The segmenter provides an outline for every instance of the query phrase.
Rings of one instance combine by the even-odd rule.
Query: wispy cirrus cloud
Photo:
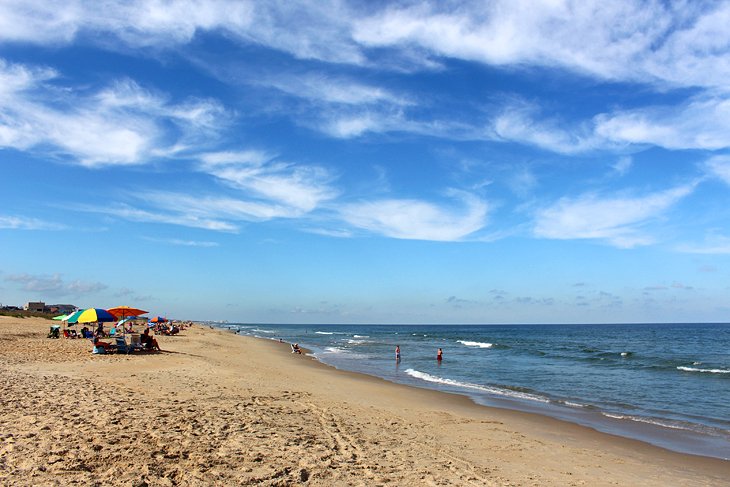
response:
[[[337,196],[338,192],[331,184],[333,177],[327,169],[321,166],[296,164],[269,158],[262,152],[224,152],[201,154],[199,170],[212,176],[229,186],[246,192],[251,208],[258,205],[260,214],[267,206],[272,216],[298,216],[311,212],[325,202]]]
[[[595,119],[595,134],[602,139],[615,143],[632,144],[649,144],[670,149],[697,149],[716,150],[730,147],[730,97],[723,95],[701,95],[693,98],[677,106],[655,106],[598,115]]]
[[[407,106],[417,104],[407,95],[397,94],[386,88],[371,84],[367,84],[352,78],[316,72],[308,72],[300,74],[279,74],[275,76],[259,76],[248,81],[251,84],[274,88],[288,95],[318,103],[323,103],[347,105],[380,105]]]
[[[119,80],[97,91],[67,89],[59,83],[60,74],[50,68],[13,64],[0,59],[0,147],[28,150],[61,155],[76,163],[90,167],[147,163],[150,159],[172,153],[215,134],[221,121],[225,119],[225,111],[218,102],[211,100],[188,100],[178,104],[172,103],[162,95],[144,89],[130,79]]]
[[[30,217],[13,216],[5,215],[0,215],[0,229],[23,230],[62,230],[67,228],[65,225],[53,222],[50,222]]]
[[[730,237],[719,233],[716,231],[709,231],[702,241],[694,243],[687,243],[680,245],[675,248],[678,252],[694,254],[717,255],[726,255],[730,254]]]
[[[692,149],[717,150],[730,148],[730,97],[723,94],[702,94],[689,99],[677,105],[656,105],[627,110],[618,109],[612,112],[600,113],[589,119],[581,121],[561,120],[544,116],[539,105],[521,100],[514,100],[506,104],[487,124],[485,139],[528,144],[553,152],[571,155],[601,150],[621,152],[633,147],[656,146],[672,150]],[[616,167],[625,171],[628,167]]]
[[[726,184],[730,185],[730,156],[726,155],[721,155],[717,156],[714,156],[705,161],[704,168],[708,175],[718,179]]]
[[[730,3],[722,1],[677,5],[656,0],[631,0],[607,3],[596,0],[541,1],[515,0],[447,2],[389,3],[375,6],[342,0],[316,1],[303,0],[244,3],[232,0],[203,3],[187,0],[159,2],[137,1],[106,1],[103,11],[84,1],[6,0],[0,7],[0,42],[29,42],[41,44],[71,43],[79,38],[104,44],[108,35],[130,48],[169,48],[191,43],[199,32],[218,32],[240,44],[263,46],[300,58],[375,67],[370,57],[376,50],[382,60],[386,48],[396,60],[410,59],[412,65],[433,68],[438,58],[452,58],[499,66],[530,66],[555,67],[605,80],[634,81],[678,86],[725,87],[730,76],[730,64],[727,60],[730,16]]]
[[[616,247],[627,248],[653,243],[653,237],[641,230],[643,226],[662,216],[666,211],[693,192],[696,184],[690,184],[642,196],[610,197],[601,197],[596,194],[587,194],[572,198],[562,198],[554,204],[536,212],[533,232],[536,237],[555,239],[592,239],[604,241]]]
[[[503,0],[486,4],[479,1],[454,3],[432,2],[391,6],[354,21],[353,36],[363,46],[387,47],[417,46],[425,56],[443,56],[480,62],[492,65],[557,67],[607,80],[639,81],[683,86],[725,87],[730,74],[730,64],[727,60],[729,34],[724,27],[730,19],[730,5],[726,2],[702,3],[693,8],[681,8],[658,1],[630,1],[606,3],[597,1],[544,2]]]
[[[177,246],[192,247],[204,247],[202,248],[218,247],[219,243],[211,241],[202,241],[179,239],[166,239],[154,237],[144,236],[142,238],[148,241],[165,244]]]
[[[452,192],[451,195],[461,204],[439,205],[427,201],[410,199],[386,199],[362,202],[343,205],[338,210],[341,218],[354,227],[384,236],[401,239],[444,241],[456,241],[461,240],[483,228],[487,223],[489,204],[474,196],[463,192]]]
[[[604,140],[596,139],[588,123],[581,126],[554,119],[548,119],[541,116],[539,107],[533,103],[528,103],[522,100],[513,100],[505,105],[499,112],[488,124],[484,138],[493,140],[523,143],[536,146],[551,151],[566,154],[574,154],[596,149],[606,144]]]
[[[170,224],[215,231],[232,232],[237,232],[239,228],[236,224],[220,219],[208,217],[209,213],[202,211],[187,211],[191,209],[181,205],[175,206],[174,198],[176,194],[168,194],[164,204],[161,203],[158,207],[143,209],[124,203],[113,204],[104,206],[82,205],[74,207],[75,210],[102,214],[136,222]],[[195,198],[187,194],[180,195],[182,202],[190,202],[195,205]],[[165,207],[161,210],[159,206]]]

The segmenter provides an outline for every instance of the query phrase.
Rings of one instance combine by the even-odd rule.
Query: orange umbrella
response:
[[[137,316],[148,313],[149,312],[140,309],[134,308],[127,306],[117,306],[119,307],[109,308],[107,311],[116,317],[117,319],[126,317]]]

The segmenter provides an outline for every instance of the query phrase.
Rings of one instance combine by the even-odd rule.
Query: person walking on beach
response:
[[[440,364],[442,362],[443,356],[443,352],[441,348],[438,348],[437,355],[437,362]]]
[[[399,345],[397,345],[395,351],[396,362],[399,362],[401,357],[400,349]]]

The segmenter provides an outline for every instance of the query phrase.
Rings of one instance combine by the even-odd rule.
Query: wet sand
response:
[[[465,397],[407,387],[364,375],[337,371],[306,356],[291,354],[288,344],[234,335],[225,331],[196,326],[175,337],[158,337],[163,353],[123,355],[91,355],[89,340],[45,339],[51,321],[0,317],[0,485],[320,485],[557,485],[728,486],[730,462],[677,453],[541,416],[478,406]]]

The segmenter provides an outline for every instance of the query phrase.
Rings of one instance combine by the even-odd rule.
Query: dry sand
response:
[[[184,331],[181,336],[159,338],[164,353],[129,355],[91,355],[89,340],[45,339],[51,321],[36,319],[0,318],[0,485],[318,485],[535,485],[713,486],[730,485],[730,462],[679,454],[544,417],[476,406],[466,398],[393,384],[375,378],[333,370],[305,356],[291,354],[287,344],[244,337],[200,326]]]

